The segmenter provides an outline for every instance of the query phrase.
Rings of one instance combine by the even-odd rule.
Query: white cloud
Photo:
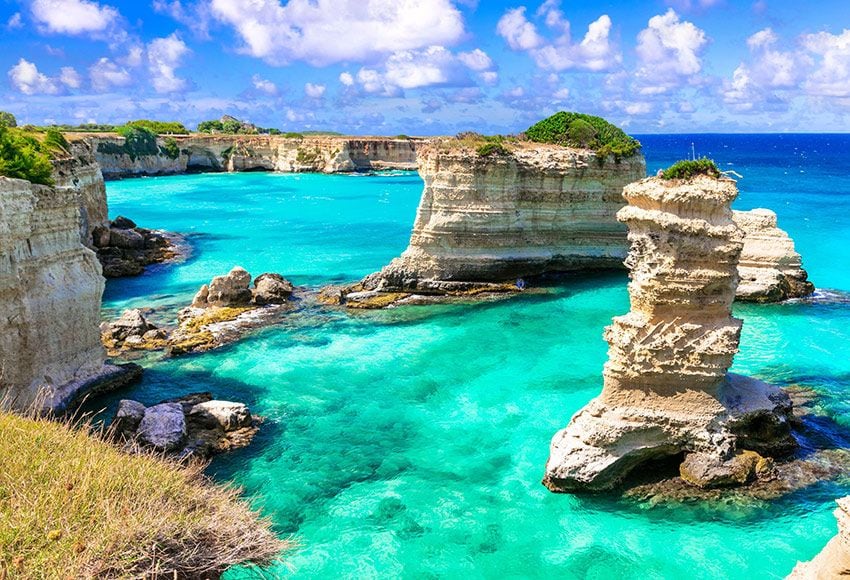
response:
[[[37,65],[22,58],[7,72],[11,83],[14,88],[22,93],[27,95],[44,94],[56,94],[60,91],[57,81],[38,71]]]
[[[495,85],[498,81],[498,73],[494,71],[485,71],[480,74],[482,80],[485,84],[490,85]]]
[[[802,46],[816,57],[817,61],[816,68],[808,78],[803,86],[806,92],[814,96],[835,97],[845,98],[850,96],[850,29],[844,29],[841,34],[832,34],[824,31],[813,34],[807,34],[802,37]]]
[[[167,15],[176,21],[188,27],[198,37],[205,39],[209,39],[209,25],[211,17],[209,9],[208,2],[200,1],[193,3],[185,3],[180,0],[153,0],[152,6],[155,12]]]
[[[677,87],[700,72],[702,68],[701,52],[708,41],[704,31],[687,21],[681,21],[678,15],[672,8],[663,15],[653,16],[648,23],[648,27],[640,32],[636,49],[641,66],[637,73],[641,93],[648,95],[663,93]]]
[[[383,66],[383,70],[364,67],[357,74],[356,81],[365,92],[393,96],[400,95],[402,90],[436,86],[448,86],[461,87],[470,85],[472,81],[469,75],[468,65],[443,46],[431,46],[424,50],[416,51],[398,51],[389,56]]]
[[[176,76],[175,71],[180,65],[182,58],[190,52],[186,44],[174,33],[164,38],[158,38],[149,43],[147,48],[148,62],[148,68],[152,77],[152,83],[157,93],[168,93],[180,91],[186,88],[188,83],[185,79]]]
[[[22,16],[20,12],[17,12],[11,16],[7,22],[6,26],[8,30],[13,30],[18,29],[23,27]]]
[[[33,16],[43,30],[47,32],[73,35],[102,32],[106,30],[116,22],[120,16],[118,11],[113,7],[100,5],[96,2],[88,0],[33,0],[31,8]]]
[[[110,90],[114,87],[122,87],[131,84],[131,75],[127,69],[119,66],[108,58],[103,57],[90,67],[89,72],[90,79],[93,89],[98,92],[106,92]]]
[[[324,94],[326,89],[326,85],[316,84],[311,83],[307,82],[304,87],[305,94],[309,97],[315,99],[321,98]]]
[[[350,86],[354,85],[355,81],[353,76],[348,72],[342,72],[339,76],[339,82],[345,86]]]
[[[254,88],[260,91],[269,95],[274,95],[278,94],[278,87],[271,81],[263,78],[258,74],[254,74],[252,77],[252,84]]]
[[[72,67],[62,67],[61,69],[59,78],[60,82],[69,88],[76,89],[80,87],[81,83],[81,78],[78,72]]]
[[[551,41],[545,40],[538,32],[536,26],[525,17],[525,7],[509,10],[500,20],[497,26],[497,31],[506,41],[511,49],[525,51],[531,55],[538,67],[547,70],[561,71],[575,69],[594,71],[609,70],[622,62],[622,55],[610,39],[612,24],[610,17],[604,14],[589,25],[586,33],[580,42],[573,43],[571,37],[571,26],[559,8],[560,0],[548,0],[537,10],[536,17],[543,19],[547,27],[553,30],[557,36]]]
[[[536,27],[526,19],[525,15],[526,7],[521,7],[507,11],[500,19],[497,25],[497,33],[506,40],[510,48],[514,50],[527,51],[536,48],[542,44],[543,40],[537,32]]]
[[[461,14],[450,0],[289,0],[283,7],[278,0],[211,0],[212,15],[236,29],[244,43],[244,52],[274,64],[283,64],[299,59],[315,65],[325,65],[345,61],[363,61],[398,51],[413,50],[437,44],[450,44],[462,39],[464,28]]]
[[[458,59],[465,65],[472,70],[477,71],[485,71],[493,68],[493,61],[486,53],[480,49],[476,48],[475,50],[468,52],[463,52],[458,54]]]

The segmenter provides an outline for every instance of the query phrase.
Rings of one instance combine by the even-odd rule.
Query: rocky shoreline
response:
[[[189,246],[184,237],[179,234],[157,230],[153,230],[139,227],[130,219],[120,216],[114,220],[93,230],[93,244],[102,267],[104,278],[114,278],[141,275],[149,265],[186,259],[189,254]]]

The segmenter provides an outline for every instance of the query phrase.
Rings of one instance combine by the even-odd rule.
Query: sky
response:
[[[20,123],[119,123],[132,119],[179,120],[190,126],[225,114],[283,131],[332,130],[353,134],[394,135],[453,134],[467,129],[487,133],[517,133],[559,109],[601,115],[632,133],[850,131],[850,0],[641,0],[637,1],[514,0],[0,0],[0,109],[14,113]]]

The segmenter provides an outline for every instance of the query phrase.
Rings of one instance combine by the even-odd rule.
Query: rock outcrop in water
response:
[[[736,296],[738,300],[761,302],[774,302],[811,295],[814,291],[814,286],[808,279],[807,273],[802,267],[802,259],[795,249],[794,242],[785,231],[778,228],[776,214],[768,209],[756,209],[749,211],[733,211],[733,220],[744,232],[744,244],[738,267],[740,279]]]
[[[838,522],[839,530],[837,535],[829,541],[822,551],[811,561],[804,563],[799,563],[788,577],[789,580],[826,580],[850,576],[850,497],[845,497],[837,500],[838,507],[834,513]]]
[[[111,178],[146,175],[180,174],[188,172],[227,171],[231,172],[248,171],[311,172],[335,173],[387,169],[416,169],[416,151],[422,140],[404,138],[315,136],[293,137],[261,135],[197,135],[172,137],[179,151],[176,156],[169,156],[164,148],[148,153],[132,154],[123,150],[124,139],[116,135],[93,134],[85,137],[92,145],[104,176]]]
[[[81,244],[81,233],[87,232],[92,220],[100,219],[92,191],[97,188],[88,181],[77,161],[69,160],[66,166],[70,167],[57,188],[35,185],[27,181],[0,177],[0,399],[6,396],[15,407],[22,407],[41,402],[47,410],[64,410],[84,393],[124,379],[130,370],[105,364],[105,352],[99,337],[100,303],[105,281],[95,254]],[[93,208],[86,219],[81,219],[81,207],[91,202]],[[74,173],[83,188],[79,191],[73,187]]]
[[[553,437],[544,483],[550,490],[564,492],[611,489],[634,469],[647,461],[684,454],[681,477],[696,486],[707,487],[740,484],[769,470],[769,464],[760,456],[786,453],[796,446],[790,431],[791,405],[789,397],[777,388],[753,379],[726,373],[737,350],[742,322],[730,315],[738,278],[736,267],[743,243],[741,233],[733,221],[730,204],[738,193],[734,181],[699,177],[687,182],[667,182],[654,177],[625,187],[624,195],[629,203],[616,216],[629,227],[630,313],[616,318],[604,335],[610,346],[602,393],[574,416],[567,427]]]
[[[181,255],[180,247],[186,245],[183,237],[173,233],[137,227],[135,223],[126,218],[120,216],[113,221],[95,228],[92,234],[93,243],[105,277],[112,278],[142,275],[147,266],[172,260]]]
[[[594,152],[540,144],[516,146],[510,154],[482,156],[454,140],[435,140],[419,148],[419,170],[425,184],[408,248],[380,272],[364,279],[361,284],[341,290],[341,302],[355,307],[392,304],[408,298],[410,294],[461,294],[471,291],[512,291],[515,280],[540,274],[601,267],[619,268],[629,248],[625,228],[616,221],[616,212],[623,207],[622,187],[645,177],[645,162],[641,154],[617,161],[612,157],[600,161]],[[812,292],[791,241],[762,210],[734,212],[746,234],[741,275],[745,281],[738,296],[744,300],[775,301]]]

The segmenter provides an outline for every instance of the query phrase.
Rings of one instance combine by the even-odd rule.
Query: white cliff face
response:
[[[80,235],[85,246],[92,247],[92,234],[95,228],[106,225],[108,220],[106,193],[102,172],[94,157],[94,153],[91,143],[79,140],[71,142],[68,156],[54,161],[54,168],[53,177],[56,189],[61,191],[68,195],[77,197],[80,210]]]
[[[601,490],[614,487],[637,466],[651,460],[686,453],[681,474],[686,481],[702,486],[744,483],[752,476],[760,457],[744,450],[773,454],[794,448],[788,421],[790,401],[779,389],[745,377],[726,374],[737,350],[742,322],[730,315],[738,278],[736,266],[742,247],[742,234],[733,221],[729,203],[738,195],[734,182],[703,177],[687,182],[667,182],[654,178],[628,185],[623,193],[629,204],[616,215],[629,226],[630,313],[616,318],[604,334],[610,346],[602,393],[574,416],[568,426],[553,437],[544,482],[553,491]]]
[[[814,290],[813,284],[809,282],[807,273],[802,267],[802,259],[795,249],[794,242],[785,231],[778,228],[776,214],[768,209],[756,209],[749,211],[733,211],[734,222],[745,232],[744,243],[738,267],[740,278],[737,294],[738,300],[761,302],[773,302],[810,295]]]
[[[408,249],[376,277],[384,289],[425,290],[446,281],[469,282],[492,282],[547,272],[599,267],[619,267],[626,253],[625,228],[613,218],[623,205],[622,190],[624,186],[645,176],[645,161],[640,155],[618,161],[611,158],[600,161],[593,152],[553,146],[529,145],[518,146],[510,155],[479,156],[475,151],[454,146],[451,141],[438,141],[421,147],[419,153],[419,170],[425,184]]]
[[[198,135],[173,137],[180,153],[172,159],[161,151],[152,155],[131,156],[125,153],[116,153],[116,148],[124,145],[124,139],[117,136],[92,135],[86,138],[93,146],[98,163],[107,178],[147,175],[180,174],[190,171],[237,171],[319,172],[328,173],[360,171],[375,169],[416,169],[416,149],[421,142],[417,140],[384,138],[353,138],[330,136],[289,137],[262,135]],[[161,138],[157,144],[161,146],[165,143]]]
[[[105,352],[99,337],[100,300],[105,285],[95,253],[80,244],[80,199],[74,191],[65,186],[55,188],[34,185],[26,181],[0,177],[0,398],[7,397],[14,406],[26,407],[38,398],[41,391],[46,398],[45,407],[62,408],[88,380],[104,372]],[[80,181],[88,178],[80,174]]]
[[[831,539],[820,553],[811,561],[804,563],[799,563],[788,577],[789,580],[831,580],[837,578],[842,578],[850,576],[850,497],[845,497],[837,500],[838,507],[834,513],[838,523],[839,530],[837,535]]]

